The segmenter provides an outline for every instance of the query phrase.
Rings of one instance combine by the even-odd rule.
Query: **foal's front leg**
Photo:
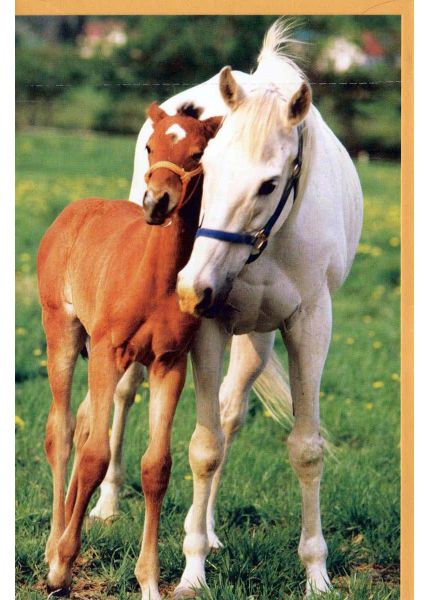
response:
[[[189,456],[193,477],[193,505],[190,519],[186,525],[186,535],[184,540],[183,549],[186,556],[186,566],[180,582],[174,593],[174,600],[196,596],[195,590],[205,585],[205,560],[209,550],[209,543],[207,533],[207,508],[213,477],[223,457],[224,437],[221,427],[219,404],[219,393],[223,356],[227,337],[213,320],[203,320],[192,348],[192,355],[196,393],[197,411],[197,424],[190,443]]]
[[[159,523],[163,499],[167,489],[171,467],[171,455],[170,446],[171,430],[176,407],[185,381],[187,360],[185,355],[179,359],[174,366],[168,369],[164,366],[156,362],[151,366],[149,374],[150,392],[149,424],[150,434],[149,446],[141,461],[141,473],[142,483],[145,499],[145,514],[143,540],[135,571],[142,593],[142,600],[160,600],[158,588],[159,571],[158,542]]]
[[[289,356],[290,380],[295,416],[294,427],[288,439],[289,456],[292,466],[298,477],[302,495],[302,531],[298,550],[300,558],[306,568],[307,580],[306,591],[308,595],[329,590],[330,582],[326,568],[327,548],[322,532],[320,510],[320,484],[323,466],[323,441],[320,432],[319,397],[321,376],[328,350],[331,333],[331,300],[329,292],[326,287],[312,306],[306,308],[289,332],[283,330],[283,335]]]

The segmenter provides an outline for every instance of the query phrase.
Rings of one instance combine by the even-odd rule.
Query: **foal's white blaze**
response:
[[[179,124],[172,124],[165,133],[167,135],[172,135],[173,137],[173,143],[176,143],[186,138],[187,133],[186,132]]]

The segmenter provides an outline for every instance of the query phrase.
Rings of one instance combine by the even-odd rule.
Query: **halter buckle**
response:
[[[257,252],[261,253],[265,248],[267,244],[268,240],[268,238],[265,233],[263,229],[261,230],[260,230],[255,234],[253,247]]]

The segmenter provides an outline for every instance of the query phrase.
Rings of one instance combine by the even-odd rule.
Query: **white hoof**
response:
[[[173,600],[179,600],[187,598],[195,598],[197,594],[199,588],[191,587],[186,584],[180,583],[175,589],[173,593]]]
[[[320,567],[313,567],[308,570],[308,576],[306,584],[306,598],[312,598],[322,593],[331,591],[332,589],[331,583],[326,570],[324,566]]]
[[[101,485],[101,492],[97,503],[90,513],[90,518],[106,521],[118,516],[119,512],[119,487],[116,483],[112,483],[108,481],[103,481]]]
[[[155,584],[147,586],[141,587],[142,595],[141,600],[161,600],[161,597],[158,588],[156,584]]]
[[[207,535],[208,533],[208,539],[209,545],[211,550],[219,550],[223,548],[224,546],[222,542],[219,539],[216,534],[213,530],[208,530]]]

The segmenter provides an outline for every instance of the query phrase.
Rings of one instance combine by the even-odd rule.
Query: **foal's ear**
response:
[[[154,122],[152,123],[156,123],[161,120],[168,116],[167,114],[156,102],[152,102],[148,107],[146,111],[147,116]]]
[[[225,66],[220,72],[220,79],[219,84],[220,88],[220,92],[227,106],[234,110],[245,97],[245,92],[232,75],[232,71],[230,66]]]
[[[224,117],[219,116],[215,116],[206,119],[202,121],[209,138],[210,139],[215,136],[218,130],[221,125],[223,118]]]
[[[310,107],[312,99],[312,94],[310,86],[307,82],[303,82],[300,87],[290,100],[287,106],[287,126],[294,126],[300,123],[306,116]]]

